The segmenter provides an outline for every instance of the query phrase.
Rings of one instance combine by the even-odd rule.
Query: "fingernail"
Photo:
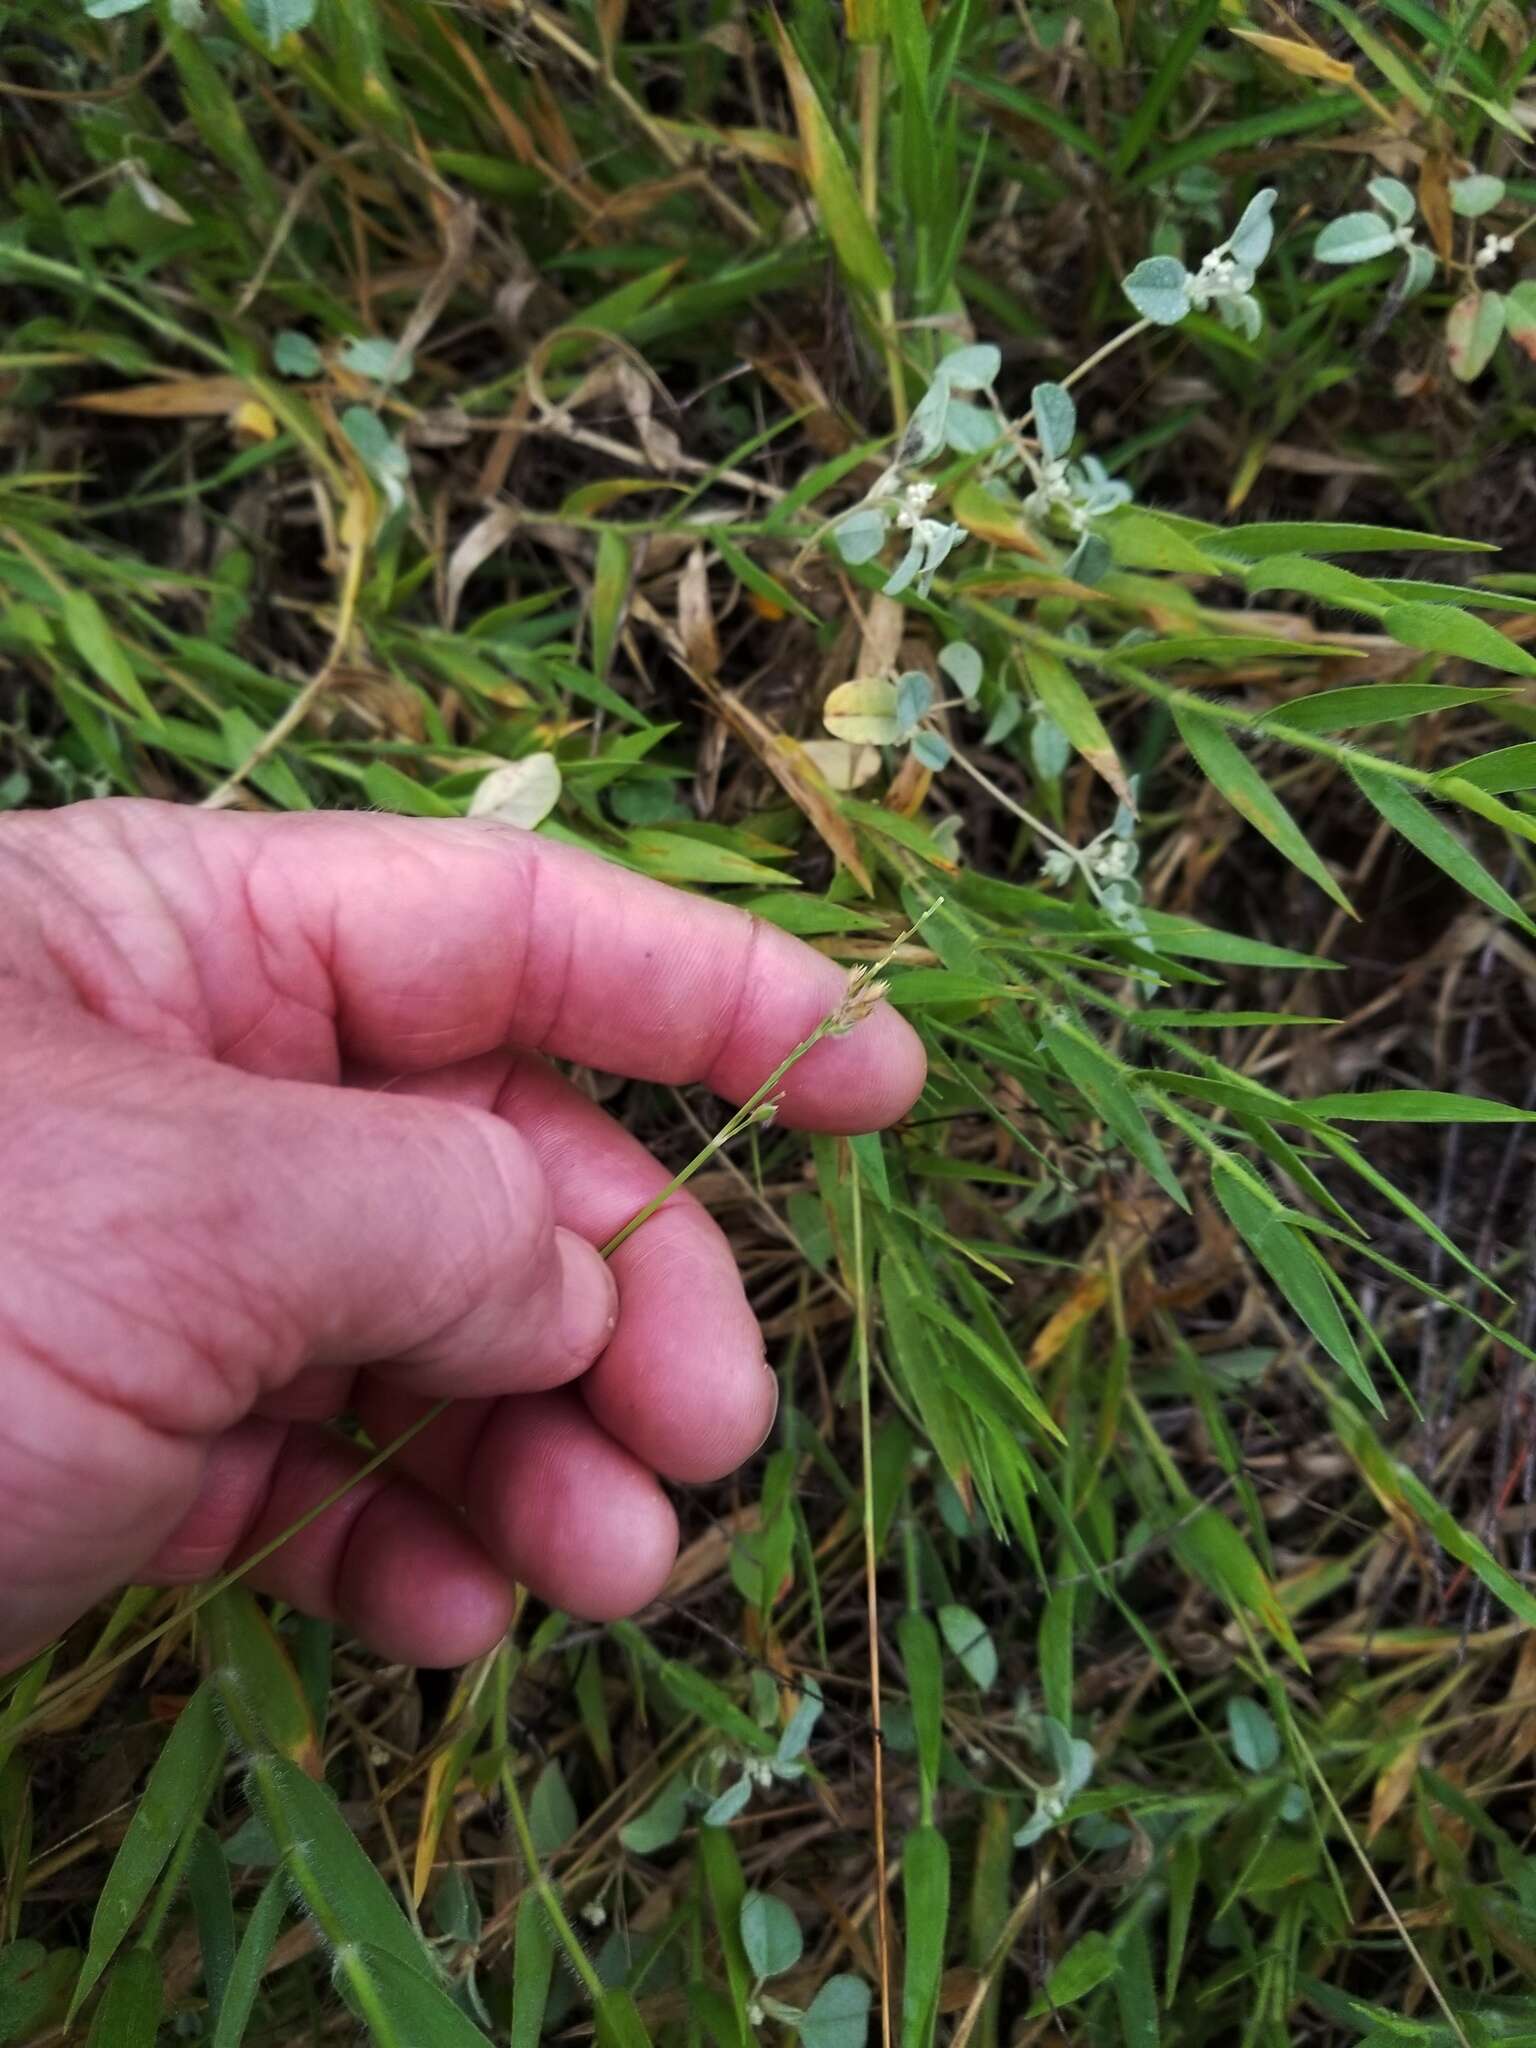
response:
[[[754,1449],[754,1455],[768,1442],[776,1427],[781,1400],[781,1388],[777,1374],[765,1359],[761,1369],[770,1389],[770,1405],[767,1423]]]
[[[606,1346],[616,1325],[618,1309],[617,1288],[608,1265],[587,1241],[569,1230],[556,1229],[556,1243],[561,1266],[561,1336],[568,1355],[584,1370]]]

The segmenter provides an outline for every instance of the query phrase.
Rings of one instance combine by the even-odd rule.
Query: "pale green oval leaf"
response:
[[[744,1776],[720,1793],[703,1814],[702,1819],[704,1827],[718,1828],[725,1826],[745,1809],[750,1800],[753,1780]]]
[[[1001,352],[994,343],[965,345],[941,359],[935,375],[955,390],[972,391],[991,388],[1001,368]]]
[[[887,678],[865,678],[843,683],[830,692],[823,710],[823,722],[834,737],[854,744],[889,745],[899,741],[902,730],[895,685]]]
[[[739,1919],[740,1938],[750,1967],[759,1980],[781,1975],[795,1967],[803,1953],[804,1939],[795,1915],[784,1902],[771,1894],[750,1890],[742,1904]]]
[[[315,15],[317,0],[244,0],[246,16],[255,30],[274,50],[289,33],[297,33],[309,26]]]
[[[1268,1710],[1259,1703],[1243,1696],[1231,1696],[1227,1703],[1227,1722],[1234,1753],[1244,1768],[1256,1774],[1271,1770],[1279,1759],[1281,1748],[1280,1732]]]
[[[562,790],[562,776],[554,755],[541,751],[489,771],[476,788],[468,806],[468,815],[533,830],[556,809]]]
[[[1042,452],[1048,460],[1061,460],[1069,455],[1076,432],[1076,407],[1070,393],[1059,383],[1047,382],[1035,386],[1031,394],[1031,403],[1037,435]]]
[[[280,374],[288,377],[309,378],[318,376],[323,368],[323,359],[318,348],[310,338],[299,330],[285,329],[274,338],[272,353],[274,365]]]
[[[1173,325],[1181,321],[1189,310],[1188,273],[1182,263],[1170,256],[1158,256],[1145,259],[1135,267],[1123,282],[1123,289],[1140,315],[1158,325]]]
[[[871,2002],[871,1989],[860,1979],[847,1974],[829,1978],[800,2019],[798,2029],[802,2048],[865,2048]]]
[[[873,559],[883,547],[888,529],[886,514],[874,507],[866,507],[853,511],[834,528],[832,537],[842,558],[851,565],[859,565]]]
[[[942,672],[948,676],[962,696],[969,702],[977,697],[983,677],[983,664],[981,654],[968,642],[956,641],[945,644],[938,657],[938,664]]]
[[[940,1630],[949,1649],[973,1683],[982,1691],[988,1690],[997,1679],[999,1668],[998,1654],[992,1638],[984,1623],[970,1608],[958,1604],[948,1604],[939,1608],[937,1617]]]
[[[1505,196],[1506,187],[1503,179],[1489,173],[1474,173],[1465,177],[1451,180],[1449,184],[1450,202],[1454,213],[1467,218],[1477,218],[1496,207]]]
[[[1327,224],[1316,238],[1313,253],[1318,261],[1333,264],[1359,263],[1390,252],[1396,244],[1393,228],[1378,215],[1367,212],[1355,212],[1341,217]]]
[[[414,363],[410,353],[401,354],[395,342],[379,337],[364,337],[349,341],[341,352],[341,363],[350,371],[374,381],[390,385],[405,383],[413,373]]]
[[[1273,211],[1278,195],[1276,188],[1264,188],[1256,194],[1245,209],[1229,239],[1228,248],[1237,262],[1251,271],[1256,271],[1269,253],[1274,234]]]
[[[1371,179],[1366,188],[1371,198],[1401,226],[1410,222],[1414,216],[1416,203],[1412,190],[1400,179],[1390,176],[1379,176]]]
[[[1504,329],[1505,301],[1499,293],[1491,291],[1472,291],[1458,300],[1446,317],[1446,347],[1452,372],[1460,381],[1470,382],[1480,375],[1490,360]]]
[[[631,1854],[648,1855],[666,1847],[676,1840],[685,1826],[687,1813],[687,1781],[681,1773],[668,1780],[654,1800],[619,1831],[619,1841]]]
[[[932,706],[934,693],[930,678],[920,671],[910,670],[902,673],[896,680],[896,715],[898,726],[897,741],[906,740]]]
[[[1405,251],[1405,266],[1401,274],[1400,291],[1404,300],[1416,296],[1428,287],[1434,277],[1437,267],[1437,260],[1433,250],[1421,243],[1413,241]]]

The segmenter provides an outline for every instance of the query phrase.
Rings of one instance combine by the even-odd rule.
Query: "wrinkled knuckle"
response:
[[[482,1279],[482,1290],[515,1273],[536,1280],[554,1265],[555,1217],[551,1194],[532,1149],[514,1129],[486,1111],[458,1107],[442,1123],[439,1140],[448,1149],[443,1168],[458,1187],[461,1199],[452,1207],[459,1254]]]

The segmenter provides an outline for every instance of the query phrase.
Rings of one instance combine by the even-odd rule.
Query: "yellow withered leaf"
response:
[[[858,189],[840,143],[814,85],[784,27],[775,16],[774,33],[789,90],[803,152],[804,171],[825,230],[848,277],[872,294],[890,290],[894,276],[891,262],[862,206]]]
[[[973,536],[989,543],[1042,561],[1048,559],[1045,548],[1030,529],[1018,509],[994,497],[973,479],[956,489],[950,509],[953,519]]]
[[[829,733],[838,739],[856,745],[887,745],[895,743],[901,730],[897,709],[897,692],[894,683],[885,678],[871,677],[852,680],[839,685],[829,693],[823,712],[823,720]]]
[[[217,417],[231,414],[254,399],[250,385],[233,375],[162,379],[146,384],[79,395],[66,402],[78,408],[132,417],[157,418]]]
[[[1335,83],[1353,83],[1354,71],[1351,65],[1310,44],[1254,30],[1234,29],[1230,33],[1255,47],[1294,73]]]
[[[275,439],[278,431],[277,422],[268,408],[258,400],[246,399],[230,414],[230,424],[235,433],[258,441],[269,442]]]

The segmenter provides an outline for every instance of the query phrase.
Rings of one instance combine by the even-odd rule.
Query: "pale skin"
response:
[[[595,1250],[667,1183],[667,1170],[541,1056],[744,1099],[840,999],[845,977],[835,964],[769,926],[508,827],[365,816],[208,814],[150,803],[106,801],[0,822],[0,1614],[0,1669],[34,1652],[121,1583],[200,1581],[260,1550],[341,1485],[367,1454],[334,1424],[347,1414],[383,1443],[445,1396],[443,1416],[254,1570],[253,1584],[407,1662],[454,1665],[492,1646],[509,1624],[515,1582],[577,1615],[602,1620],[640,1609],[664,1585],[678,1528],[663,1482],[715,1481],[752,1454],[773,1424],[777,1388],[726,1239],[697,1202],[677,1194],[605,1263]],[[824,1039],[784,1078],[782,1118],[802,1128],[865,1132],[902,1116],[921,1089],[924,1057],[909,1026],[883,1004],[845,1037]]]

